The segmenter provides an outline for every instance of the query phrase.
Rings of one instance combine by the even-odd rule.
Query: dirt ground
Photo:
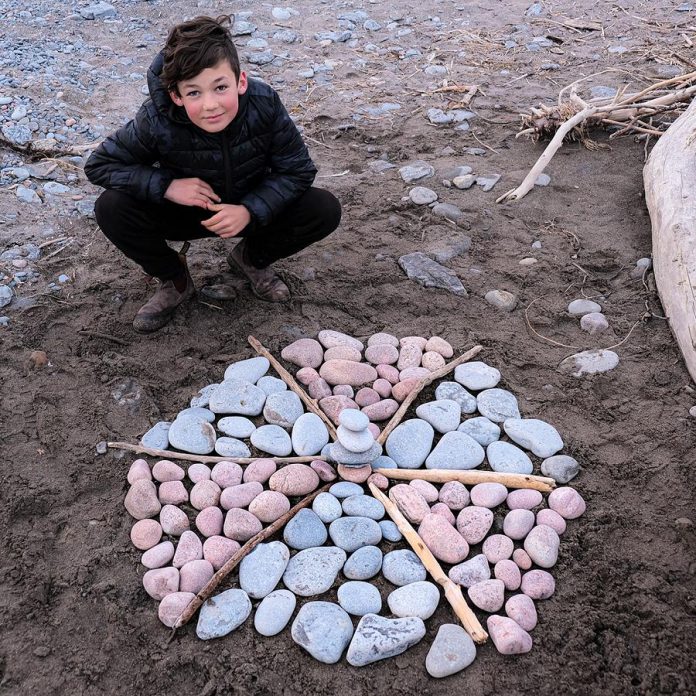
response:
[[[46,292],[22,309],[6,308],[11,326],[0,329],[2,475],[0,517],[1,694],[299,694],[434,694],[470,691],[481,694],[686,694],[695,692],[694,434],[689,412],[696,395],[662,311],[651,273],[644,279],[630,277],[636,260],[651,254],[651,231],[641,183],[646,143],[592,133],[601,150],[565,145],[548,168],[552,183],[513,205],[497,205],[494,198],[521,181],[543,146],[515,137],[522,109],[555,99],[560,88],[578,78],[612,68],[589,83],[621,87],[659,79],[671,65],[689,69],[683,33],[695,38],[695,12],[675,12],[680,2],[544,2],[542,17],[524,17],[529,3],[352,2],[300,1],[292,5],[302,14],[286,23],[302,35],[285,65],[258,70],[265,79],[287,78],[277,88],[305,131],[323,185],[340,197],[344,211],[340,230],[319,245],[278,265],[295,291],[290,306],[264,305],[243,288],[235,301],[194,300],[163,331],[147,337],[134,333],[129,322],[150,291],[142,274],[121,259],[88,218],[25,205],[9,195],[0,196],[0,217],[15,211],[0,227],[0,247],[69,235],[76,242],[56,257],[35,264],[48,278],[58,268],[75,279],[58,294]],[[523,416],[542,418],[555,425],[584,470],[573,483],[588,501],[588,513],[563,536],[554,598],[541,604],[532,653],[510,659],[486,645],[468,670],[441,682],[428,677],[423,662],[438,626],[454,618],[444,602],[427,624],[427,638],[402,656],[361,669],[319,664],[287,636],[261,639],[248,623],[223,641],[200,642],[190,626],[171,642],[142,586],[138,552],[129,543],[130,520],[123,507],[130,456],[95,454],[99,440],[136,441],[156,420],[172,418],[201,386],[216,380],[229,362],[252,355],[245,338],[252,333],[277,355],[291,339],[331,327],[359,337],[383,330],[399,335],[442,335],[461,352],[476,342],[485,346],[481,358],[502,371],[505,386],[518,395]],[[251,10],[260,30],[274,31],[269,5],[168,2],[115,2],[123,24],[61,23],[57,6],[53,31],[134,58],[129,70],[144,72],[167,27],[188,14]],[[470,292],[467,298],[421,287],[405,276],[395,261],[403,254],[439,247],[470,235],[471,251],[448,262]],[[437,175],[423,183],[466,213],[457,227],[402,199],[409,191],[394,169],[378,174],[368,164],[383,155],[398,166],[420,158],[434,165]],[[93,98],[73,103],[84,121],[118,126],[142,99],[137,83],[98,83]],[[386,28],[367,37],[359,25],[359,48],[318,44],[313,33],[338,29],[337,14],[361,8],[384,26],[395,17],[413,17],[412,33],[396,39]],[[458,93],[432,93],[443,81],[423,72],[428,64],[447,66],[449,84],[480,84],[469,133],[428,123],[426,109],[452,107]],[[579,348],[616,346],[621,364],[608,374],[577,380],[556,370],[561,360]],[[199,286],[225,271],[224,242],[200,241],[188,256]],[[564,309],[578,297],[599,298],[612,329],[591,338]],[[441,182],[449,169],[467,163],[478,174],[502,174],[494,191],[447,189]],[[553,35],[553,46],[536,52],[503,44],[524,23],[528,37]],[[507,315],[487,304],[482,295],[496,287],[519,295],[518,307]],[[298,69],[335,60],[330,83],[297,78]],[[360,50],[368,39],[381,47],[420,48],[422,57],[401,61],[397,50],[381,55]],[[559,24],[567,17],[596,20],[603,31],[576,31]],[[382,116],[365,115],[359,108],[397,101],[402,108]],[[46,351],[51,364],[35,370],[27,359],[32,350]],[[155,35],[147,48],[137,46],[140,33]],[[18,37],[38,30],[18,22]],[[519,265],[526,256],[539,260],[532,266]],[[94,64],[110,60],[95,51]],[[97,192],[83,180],[85,196]],[[443,25],[427,20],[438,13]],[[31,83],[37,99],[42,85]]]

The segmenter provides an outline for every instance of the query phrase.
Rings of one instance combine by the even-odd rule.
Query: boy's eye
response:
[[[226,85],[218,85],[216,89],[221,92],[226,91],[228,88],[228,86]]]
[[[199,92],[197,90],[194,90],[187,92],[185,96],[189,97],[193,97],[198,96]]]

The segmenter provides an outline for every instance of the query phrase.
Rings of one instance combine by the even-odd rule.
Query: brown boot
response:
[[[192,297],[195,293],[195,287],[187,269],[186,270],[186,288],[180,293],[172,280],[164,281],[159,281],[159,286],[153,296],[138,311],[133,322],[133,328],[140,333],[150,333],[158,330],[168,323],[179,305]]]
[[[233,268],[238,270],[248,279],[253,293],[260,299],[271,302],[282,302],[290,299],[290,291],[288,287],[278,275],[270,266],[263,269],[256,268],[248,259],[247,249],[245,240],[241,240],[227,257],[228,264]]]

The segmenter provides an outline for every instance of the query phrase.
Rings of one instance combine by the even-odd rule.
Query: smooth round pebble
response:
[[[281,354],[282,358],[301,368],[317,368],[323,363],[324,353],[322,345],[314,339],[307,338],[299,339],[282,349]]]
[[[341,502],[333,495],[327,492],[321,492],[314,500],[312,504],[312,509],[317,515],[322,522],[328,524],[342,516],[342,509]]]
[[[548,526],[544,525],[540,525],[533,528],[526,537],[524,543],[524,548],[534,563],[543,568],[550,568],[554,566],[557,561],[560,543],[560,539],[555,530]]]
[[[376,368],[378,374],[381,379],[385,379],[387,381],[392,385],[398,384],[399,380],[399,371],[393,365],[385,364],[379,364]]]
[[[170,541],[164,541],[151,548],[144,553],[141,558],[141,562],[146,568],[153,569],[162,567],[166,565],[173,559],[175,551],[174,544]]]
[[[508,493],[507,488],[503,485],[499,483],[480,483],[472,487],[470,493],[471,501],[473,505],[491,509],[496,507],[506,500]]]
[[[388,496],[397,506],[401,512],[410,522],[419,524],[426,515],[430,513],[430,508],[424,497],[413,487],[407,484],[397,484],[390,489]]]
[[[219,504],[225,511],[234,508],[247,508],[254,499],[263,492],[263,484],[256,482],[250,482],[237,485],[233,485],[224,489],[220,495]]]
[[[341,607],[334,603],[318,601],[305,603],[301,608],[292,624],[291,633],[291,638],[317,660],[325,664],[334,664],[340,660],[353,635],[353,625],[349,615]]]
[[[501,580],[496,579],[480,581],[468,588],[467,593],[473,604],[484,611],[491,613],[495,612],[502,608],[504,601],[504,593],[505,589],[504,584]]]
[[[524,539],[534,526],[535,522],[535,516],[532,511],[525,509],[515,509],[507,513],[503,521],[503,533],[512,539],[517,540]]]
[[[313,368],[306,367],[301,369],[296,373],[296,377],[299,382],[305,386],[309,386],[314,380],[319,379],[319,373]],[[322,355],[322,361],[323,359],[323,353]]]
[[[355,409],[344,409],[338,416],[339,425],[349,431],[359,433],[365,430],[369,424],[369,418],[363,413]]]
[[[377,587],[369,583],[360,581],[348,581],[339,586],[337,593],[337,598],[340,606],[351,615],[360,616],[370,613],[377,614],[381,611],[382,605],[381,596]]]
[[[372,467],[368,464],[357,466],[338,464],[337,467],[338,476],[344,480],[358,484],[364,483],[372,475]]]
[[[532,561],[526,551],[522,548],[517,548],[513,553],[512,559],[521,570],[529,570],[532,565]]]
[[[128,483],[132,485],[136,480],[145,480],[152,481],[152,473],[146,460],[142,459],[137,459],[130,466],[127,476]]]
[[[169,481],[160,484],[158,492],[159,501],[163,504],[168,504],[179,505],[188,502],[188,493],[185,487],[181,481]]]
[[[505,655],[523,654],[529,652],[532,648],[533,641],[530,635],[511,618],[494,615],[487,618],[487,626],[490,637],[499,653]]]
[[[173,536],[179,536],[189,529],[190,525],[188,517],[184,511],[176,506],[170,505],[166,505],[160,510],[159,521],[164,533]]]
[[[351,496],[364,494],[363,488],[359,485],[354,483],[341,481],[331,486],[328,492],[335,497],[339,499],[343,499]]]
[[[466,420],[459,425],[458,431],[466,433],[482,446],[486,447],[500,438],[501,430],[497,424],[484,417],[475,417]]]
[[[399,618],[411,616],[417,616],[425,621],[432,616],[436,609],[440,599],[440,592],[436,585],[428,581],[417,581],[398,588],[390,593],[387,598],[387,603],[392,614]]]
[[[342,505],[343,513],[347,516],[351,516],[366,517],[377,521],[383,518],[385,514],[385,510],[383,505],[379,500],[367,495],[361,494],[343,499]]]
[[[541,504],[543,497],[540,491],[528,489],[517,489],[509,493],[507,497],[507,507],[512,510],[517,509],[524,509],[531,510]]]
[[[389,480],[383,474],[379,473],[374,473],[369,476],[368,480],[368,484],[371,483],[379,489],[383,491],[388,490],[389,486]]]
[[[390,345],[395,347],[399,347],[399,339],[393,335],[388,333],[383,332],[379,332],[370,336],[367,342],[367,346],[380,345]]]
[[[463,509],[459,512],[456,523],[457,529],[464,539],[471,545],[479,543],[485,538],[493,523],[494,516],[491,510],[487,508],[476,506],[471,506]]]
[[[575,489],[568,487],[561,487],[553,490],[549,495],[548,500],[548,504],[551,509],[555,511],[565,519],[575,519],[581,516],[586,511],[586,504],[584,500]]]
[[[194,463],[189,466],[187,473],[189,480],[194,484],[204,480],[210,480],[211,476],[211,471],[209,467],[201,463]]]
[[[456,519],[452,511],[446,504],[439,502],[431,506],[431,513],[439,515],[443,517],[453,526],[456,524]]]
[[[130,536],[132,542],[135,547],[140,550],[145,551],[157,545],[161,539],[163,531],[161,525],[156,520],[150,519],[144,519],[136,522],[131,529]]]
[[[546,525],[553,529],[560,537],[566,530],[566,521],[555,511],[551,509],[545,508],[538,511],[536,515],[536,521],[537,525]]]
[[[196,634],[199,639],[206,640],[223,637],[234,630],[246,621],[252,610],[251,602],[247,594],[242,590],[234,588],[223,592],[207,600],[201,608],[196,629]]]
[[[162,507],[157,495],[157,489],[155,485],[152,481],[144,479],[137,479],[131,486],[125,498],[124,505],[129,514],[137,520],[147,519],[153,517],[159,513]]]
[[[280,469],[270,477],[269,482],[270,489],[280,492],[288,496],[304,496],[309,494],[319,486],[319,475],[310,467],[303,464],[288,464]]]
[[[375,576],[380,570],[382,565],[383,555],[379,547],[370,545],[362,547],[353,552],[346,562],[343,568],[343,572],[346,577],[351,580],[367,580]]]
[[[198,510],[202,510],[207,507],[217,506],[220,500],[221,490],[220,486],[212,480],[204,480],[195,484],[191,490],[190,495],[190,502],[193,507]]]
[[[398,360],[399,356],[399,352],[397,348],[391,345],[383,344],[376,344],[378,345],[368,346],[365,352],[365,359],[369,362],[375,365],[385,364],[386,365],[394,365]]]
[[[171,567],[159,568],[147,571],[143,577],[143,587],[149,596],[158,601],[164,599],[167,595],[178,591],[179,587],[179,569]]]
[[[477,391],[494,388],[500,380],[501,376],[500,372],[496,369],[491,367],[480,361],[475,361],[456,366],[453,379],[468,389]]]
[[[514,550],[514,542],[508,537],[501,534],[494,534],[487,537],[484,541],[482,546],[482,550],[488,561],[494,565],[500,561],[511,557]]]
[[[184,479],[185,475],[183,468],[171,461],[167,460],[161,460],[156,462],[152,471],[152,475],[155,480],[161,483],[169,481],[181,481]]]
[[[439,492],[439,501],[442,502],[452,510],[457,511],[462,509],[468,505],[470,501],[470,494],[467,488],[462,483],[455,481],[444,483]]]
[[[244,483],[257,482],[263,484],[277,471],[277,465],[273,459],[264,458],[257,459],[250,463],[244,470],[242,478]]]
[[[566,455],[555,455],[544,460],[541,465],[541,473],[545,476],[551,477],[558,483],[564,484],[576,477],[580,470],[580,464],[573,458]]]
[[[373,383],[372,387],[379,395],[381,397],[385,399],[391,396],[391,391],[392,387],[391,383],[387,379],[379,378]]]
[[[416,554],[410,550],[397,550],[387,553],[384,557],[382,567],[382,571],[385,578],[394,585],[402,586],[419,581],[423,581],[427,578],[427,573],[425,568]]]
[[[264,598],[259,605],[256,611],[254,619],[254,626],[258,633],[264,636],[273,636],[278,634],[285,628],[293,614],[296,606],[297,601],[295,595],[291,592],[284,589],[273,591]]]
[[[379,525],[382,532],[383,538],[387,541],[394,543],[400,541],[403,537],[396,524],[390,520],[384,520],[379,522]]]
[[[497,388],[492,388],[480,392],[477,396],[477,407],[481,415],[496,423],[502,423],[509,418],[520,419],[520,414],[517,399],[512,393],[506,390]]]
[[[220,432],[229,437],[242,439],[250,437],[257,428],[251,420],[242,416],[230,416],[221,418],[218,422],[217,427]]]
[[[553,576],[545,570],[540,570],[534,569],[523,574],[521,584],[521,589],[523,593],[533,599],[538,600],[547,599],[552,596],[555,590],[555,582]]]
[[[518,594],[509,598],[505,604],[505,613],[526,631],[531,631],[536,627],[538,619],[535,605],[532,599],[524,594]]]
[[[195,594],[201,591],[213,576],[214,572],[212,564],[204,559],[190,561],[180,568],[180,581],[179,590],[183,592],[191,592]]]
[[[434,351],[428,351],[423,354],[421,361],[422,366],[432,373],[444,367],[446,361],[442,355]]]
[[[466,558],[469,552],[469,545],[460,534],[443,516],[430,513],[425,515],[418,529],[418,534],[434,556],[445,563],[454,564],[461,562]]]
[[[491,575],[489,564],[484,554],[480,554],[451,568],[448,574],[451,580],[467,588],[479,582],[490,579]]]
[[[232,508],[226,514],[224,523],[223,532],[226,537],[242,543],[247,541],[262,529],[262,523],[249,511],[239,508]]]
[[[322,482],[329,482],[334,481],[337,477],[336,471],[334,469],[329,463],[322,460],[315,460],[310,463],[310,468],[315,471]]]
[[[286,544],[292,549],[301,550],[308,548],[322,546],[327,539],[328,535],[325,525],[315,512],[306,508],[300,510],[286,525],[283,532],[283,538]]]
[[[444,624],[440,627],[426,658],[426,670],[433,678],[443,678],[458,673],[470,665],[476,657],[476,647],[473,640],[461,626],[454,624]]]
[[[239,543],[233,540],[220,536],[213,536],[206,539],[203,545],[203,553],[204,559],[210,562],[215,571],[219,570],[241,547]]]
[[[261,543],[241,561],[239,571],[239,586],[253,599],[259,599],[264,597],[274,590],[284,573],[288,565],[290,557],[290,551],[286,545],[278,540],[268,543]]]
[[[158,617],[163,624],[172,629],[180,616],[195,598],[195,594],[191,592],[174,592],[164,597],[160,603],[158,610]]]
[[[448,359],[454,356],[454,350],[450,343],[438,336],[434,336],[429,338],[424,347],[425,352],[435,352],[439,354],[444,358]]]
[[[249,503],[249,511],[263,523],[268,524],[274,522],[291,509],[291,505],[289,500],[284,494],[274,491],[264,490]]]
[[[194,560],[198,560],[203,558],[203,549],[202,542],[198,535],[191,531],[185,531],[181,536],[176,549],[172,563],[175,568],[180,568],[187,563]]]
[[[382,536],[380,527],[376,521],[365,517],[342,517],[330,523],[329,530],[329,534],[334,545],[350,553],[363,546],[376,545],[381,541]]]
[[[214,506],[202,509],[196,517],[195,524],[199,532],[205,537],[217,536],[221,534],[223,525],[223,512],[219,507]]]
[[[494,574],[495,578],[503,582],[507,590],[512,591],[519,589],[521,582],[521,573],[520,569],[515,562],[511,560],[504,559],[497,562],[494,567]]]

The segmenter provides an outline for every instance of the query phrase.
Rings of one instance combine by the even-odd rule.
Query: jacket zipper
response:
[[[231,202],[232,186],[232,175],[228,145],[229,142],[227,134],[223,131],[223,163],[225,175],[225,181],[224,202]]]

